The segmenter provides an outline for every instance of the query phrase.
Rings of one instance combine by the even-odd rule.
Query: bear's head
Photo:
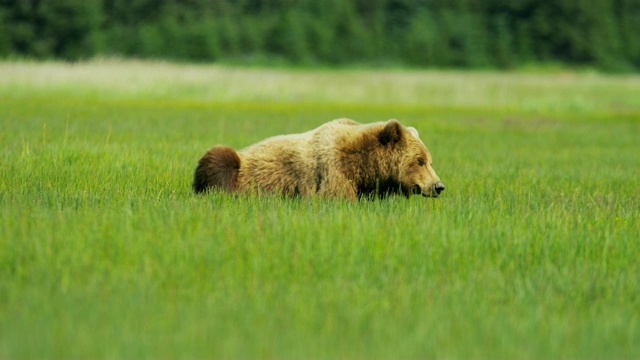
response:
[[[423,142],[422,142],[416,129],[410,127],[408,128],[401,125],[397,120],[393,119],[385,123],[382,129],[378,135],[378,140],[388,152],[392,170],[397,177],[396,179],[405,195],[419,194],[429,197],[438,197],[446,188],[432,167],[432,159],[430,154]]]

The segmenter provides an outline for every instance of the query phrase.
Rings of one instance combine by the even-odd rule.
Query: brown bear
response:
[[[431,156],[415,129],[403,126],[395,119],[384,122],[364,124],[348,119],[336,119],[313,130],[300,134],[284,135],[272,137],[238,151],[226,146],[216,146],[207,151],[199,161],[194,175],[193,190],[198,193],[211,189],[220,189],[230,192],[249,192],[272,193],[288,196],[302,196],[345,197],[351,199],[366,196],[379,196],[397,193],[405,195],[418,194],[429,197],[437,197],[446,188],[431,166]]]

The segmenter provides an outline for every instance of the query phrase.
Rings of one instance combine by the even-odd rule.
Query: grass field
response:
[[[569,72],[552,74],[343,70],[264,70],[125,61],[97,61],[76,64],[0,62],[0,359],[91,358],[320,358],[525,359],[639,359],[640,349],[640,78]],[[392,197],[378,202],[231,196],[224,194],[192,195],[190,186],[196,162],[210,146],[220,143],[240,148],[272,135],[306,131],[339,116],[366,122],[395,118],[417,128],[434,158],[434,167],[448,188],[439,199]]]

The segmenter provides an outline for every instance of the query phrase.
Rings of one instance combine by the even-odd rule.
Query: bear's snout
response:
[[[438,181],[435,185],[434,183],[433,190],[434,196],[439,196],[445,189],[445,185],[440,181]]]
[[[414,193],[421,194],[426,197],[437,197],[445,190],[445,186],[441,181],[437,181],[436,183],[431,186],[425,186],[423,187],[419,185],[416,185],[415,188]]]

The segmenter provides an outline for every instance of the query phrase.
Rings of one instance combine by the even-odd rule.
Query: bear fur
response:
[[[193,190],[198,193],[211,189],[220,189],[230,192],[249,192],[272,193],[288,196],[310,196],[358,198],[364,196],[383,196],[397,193],[405,195],[419,194],[430,197],[436,197],[446,188],[431,166],[432,158],[415,129],[403,126],[395,119],[384,122],[364,124],[348,119],[337,119],[324,124],[313,130],[299,134],[275,136],[238,151],[226,146],[216,146],[207,151],[199,161],[194,174]]]

